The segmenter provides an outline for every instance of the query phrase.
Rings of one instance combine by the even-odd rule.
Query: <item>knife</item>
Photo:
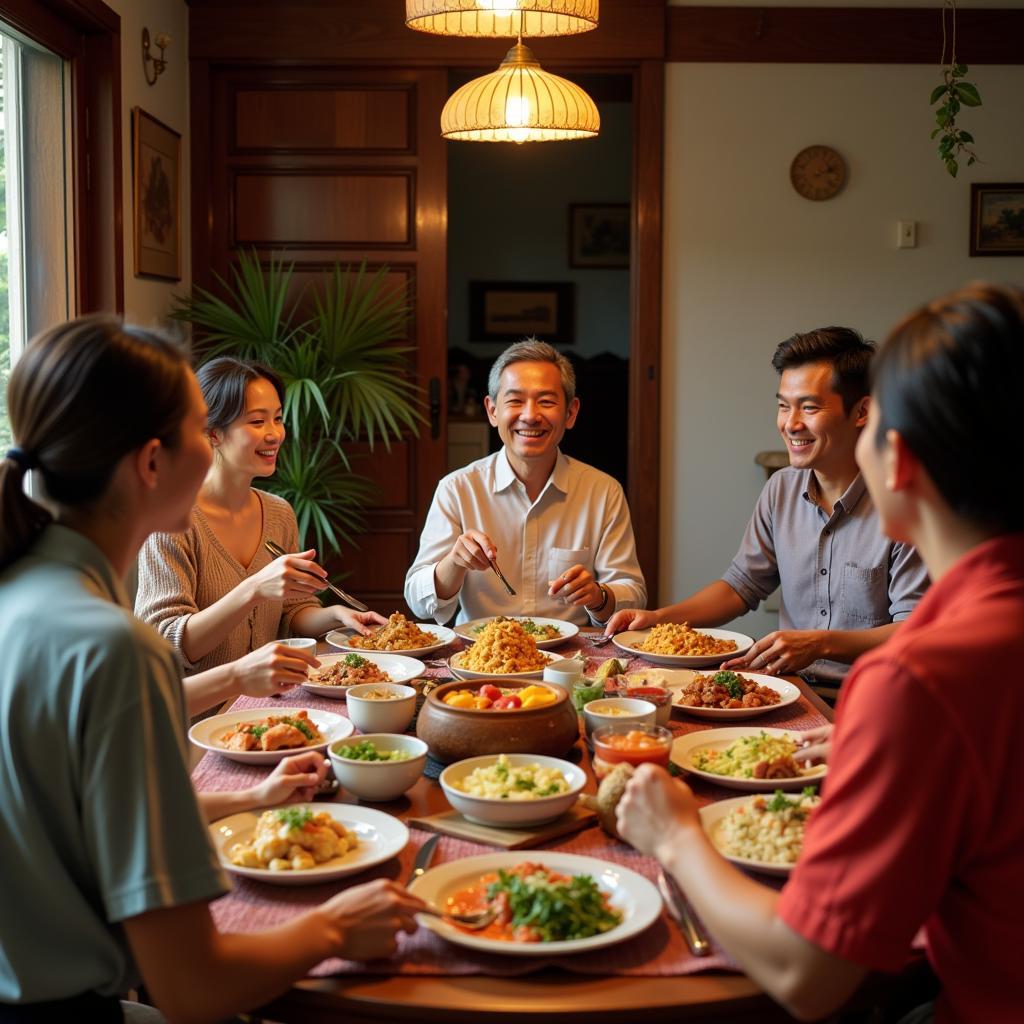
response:
[[[426,872],[432,861],[438,843],[441,837],[438,833],[429,837],[420,848],[415,858],[412,871],[406,883],[407,887]]]
[[[692,912],[682,891],[673,877],[662,869],[658,877],[658,887],[665,901],[669,914],[677,924],[693,955],[699,957],[708,956],[711,951],[710,942]]]
[[[324,587],[330,590],[343,601],[354,609],[364,612],[369,611],[368,607],[360,601],[356,599],[329,581],[321,581]],[[273,541],[268,539],[264,545],[269,552],[277,558],[289,554]],[[307,573],[315,578],[320,579],[311,573]]]

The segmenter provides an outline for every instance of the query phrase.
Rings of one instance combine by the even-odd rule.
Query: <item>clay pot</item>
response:
[[[415,734],[428,744],[430,756],[443,764],[486,754],[523,753],[563,757],[579,737],[578,715],[566,691],[558,687],[550,687],[556,694],[556,702],[537,708],[495,711],[459,708],[444,704],[443,697],[454,690],[466,689],[476,691],[486,682],[508,690],[518,690],[537,683],[531,681],[515,682],[496,677],[471,681],[456,681],[439,686],[428,695],[419,713]]]

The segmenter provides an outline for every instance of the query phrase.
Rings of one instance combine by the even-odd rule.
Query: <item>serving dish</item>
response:
[[[403,733],[410,724],[415,713],[417,693],[413,687],[391,683],[366,683],[350,687],[347,697],[347,706],[350,719],[361,733]],[[395,695],[394,699],[372,699],[369,695],[376,690],[382,690]]]
[[[452,675],[459,679],[472,681],[477,680],[542,680],[544,669],[547,665],[564,660],[561,656],[547,651],[541,650],[537,653],[545,660],[545,664],[537,669],[525,672],[500,674],[493,672],[480,672],[460,667],[461,658],[468,652],[464,651],[453,655],[449,658],[447,664]]]
[[[259,750],[249,751],[229,750],[220,741],[221,736],[240,723],[252,721],[269,716],[284,716],[302,709],[268,705],[216,715],[200,720],[189,729],[188,738],[195,746],[241,763],[262,765],[273,764],[288,756],[309,751],[325,751],[331,743],[346,738],[354,732],[354,725],[349,719],[339,714],[315,709],[304,709],[323,737],[321,741],[303,746],[270,751]]]
[[[616,647],[634,657],[638,657],[655,664],[681,668],[704,668],[718,665],[725,661],[742,655],[754,644],[753,638],[737,632],[713,628],[703,628],[696,631],[718,640],[731,640],[737,644],[737,649],[719,654],[695,655],[676,655],[651,653],[638,649],[638,645],[643,643],[649,634],[650,629],[625,631],[614,636],[612,642]]]
[[[438,908],[443,908],[448,897],[477,882],[482,874],[513,867],[529,859],[567,875],[591,875],[601,890],[609,894],[611,905],[624,916],[622,921],[607,932],[582,939],[540,943],[519,943],[490,938],[464,931],[443,919],[425,915],[417,917],[421,924],[452,943],[480,951],[510,956],[557,956],[603,948],[631,938],[648,928],[661,914],[662,900],[655,885],[634,871],[600,859],[550,850],[538,851],[511,851],[464,858],[432,868],[411,883],[409,889],[417,896]]]
[[[254,832],[259,818],[265,809],[243,812],[226,817],[211,824],[209,830],[216,853],[225,870],[250,879],[278,885],[297,886],[328,882],[356,873],[383,862],[398,854],[408,844],[409,834],[407,827],[396,818],[381,811],[356,805],[333,803],[321,803],[306,805],[288,805],[300,810],[307,809],[313,813],[325,812],[357,835],[359,842],[357,848],[312,868],[296,871],[281,871],[237,866],[230,862],[230,850],[237,843],[246,843]]]
[[[819,783],[827,774],[827,764],[813,765],[813,770],[807,774],[789,778],[744,778],[719,775],[695,768],[690,763],[691,754],[706,748],[723,750],[736,740],[746,736],[756,736],[763,733],[771,737],[782,738],[788,736],[799,739],[799,730],[762,727],[733,727],[704,730],[687,734],[674,741],[671,754],[671,761],[685,771],[704,780],[724,787],[752,792],[772,792],[777,789],[786,791],[799,790],[808,785]],[[799,760],[798,752],[794,757]]]
[[[369,761],[349,759],[339,756],[336,749],[345,745],[341,742],[335,743],[327,750],[335,776],[342,787],[361,799],[373,802],[385,802],[396,799],[409,790],[422,775],[426,760],[427,746],[422,740],[408,735],[379,733],[353,737],[351,743],[370,742],[380,751],[402,750],[410,754],[409,759],[398,761]]]
[[[528,800],[514,800],[476,796],[459,789],[454,785],[479,768],[486,768],[498,762],[498,755],[489,755],[461,760],[450,765],[442,771],[439,780],[446,797],[452,806],[470,821],[494,827],[524,827],[537,825],[551,821],[563,814],[575,803],[587,780],[586,773],[573,763],[557,758],[534,754],[508,754],[508,760],[513,767],[537,764],[560,773],[570,787],[565,793]]]
[[[318,658],[322,669],[343,660],[351,653],[357,653],[366,660],[376,665],[384,672],[390,676],[393,683],[404,684],[420,677],[427,670],[423,662],[409,656],[387,653],[354,651],[345,653],[321,655]],[[348,685],[333,686],[319,683],[311,678],[301,684],[307,691],[332,699],[344,699],[349,689]]]
[[[531,634],[538,648],[544,649],[556,647],[579,634],[579,628],[576,624],[564,620],[523,615],[524,616],[503,616],[505,618],[520,622],[529,620],[541,627],[550,626],[559,630],[560,636],[548,639],[539,639]],[[487,616],[458,624],[453,628],[456,634],[471,643],[475,642],[479,637],[477,629],[486,625],[500,616]]]
[[[538,754],[561,757],[573,746],[579,735],[578,718],[568,694],[560,687],[550,687],[556,699],[545,706],[511,710],[460,708],[444,703],[444,697],[454,690],[479,688],[462,681],[454,681],[437,686],[424,700],[417,719],[416,734],[428,744],[431,757],[445,764],[486,754],[515,753]],[[501,689],[520,690],[531,684],[502,677],[483,677]]]
[[[712,719],[737,721],[765,715],[796,703],[800,698],[801,692],[798,686],[778,677],[741,670],[737,674],[758,684],[774,689],[780,696],[779,703],[757,707],[727,708],[689,707],[676,703],[686,683],[671,686],[672,694],[672,708],[675,713],[703,719]],[[690,672],[690,677],[709,673]]]

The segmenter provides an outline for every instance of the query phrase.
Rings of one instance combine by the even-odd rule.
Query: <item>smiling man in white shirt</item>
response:
[[[621,486],[609,475],[560,453],[558,446],[566,430],[573,427],[580,409],[571,363],[551,346],[532,338],[510,346],[492,366],[485,406],[490,424],[497,428],[504,448],[441,479],[425,522],[418,556],[406,576],[404,597],[416,616],[446,622],[459,606],[458,622],[498,614],[535,615],[566,619],[581,624],[606,622],[616,607],[644,602],[647,590],[637,559],[629,511]],[[490,567],[495,560],[517,594],[513,598]]]

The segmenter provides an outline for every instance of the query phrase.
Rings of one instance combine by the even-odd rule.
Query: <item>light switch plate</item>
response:
[[[916,247],[916,221],[898,221],[898,239],[897,244],[898,248],[912,248]]]

